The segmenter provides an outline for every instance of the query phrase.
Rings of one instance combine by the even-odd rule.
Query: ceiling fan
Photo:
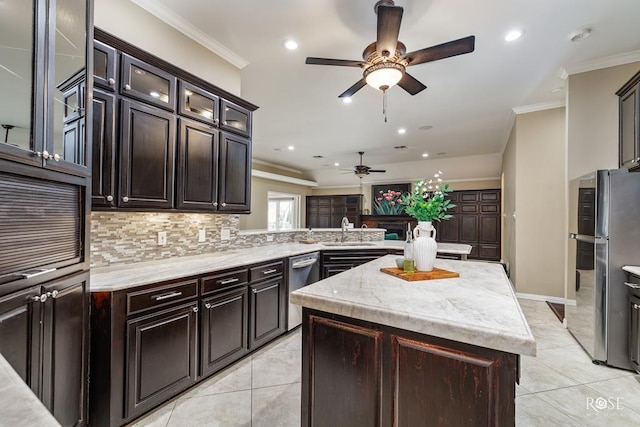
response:
[[[398,38],[403,12],[403,7],[395,6],[393,0],[379,0],[374,7],[377,14],[377,40],[366,47],[363,53],[363,61],[355,60],[347,60],[306,57],[306,64],[357,67],[363,68],[363,77],[346,91],[339,95],[340,98],[350,97],[367,84],[384,92],[396,84],[413,96],[425,89],[425,85],[406,72],[406,67],[473,52],[475,43],[475,36],[471,36],[415,51],[406,53],[406,47]]]
[[[363,164],[363,157],[364,151],[358,152],[360,159],[360,163],[354,166],[354,170],[353,171],[356,176],[361,179],[366,176],[370,173],[385,173],[387,170],[377,169],[373,169],[370,167]]]

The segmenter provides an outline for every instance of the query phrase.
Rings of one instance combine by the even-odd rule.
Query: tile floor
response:
[[[521,426],[605,426],[610,427],[640,425],[640,376],[627,371],[594,365],[544,302],[519,300],[537,342],[538,356],[521,358],[521,380],[516,389],[516,425]],[[298,427],[300,423],[300,390],[301,334],[299,328],[214,376],[197,387],[181,395],[132,425],[138,427],[208,426],[227,427],[237,426],[266,427]]]

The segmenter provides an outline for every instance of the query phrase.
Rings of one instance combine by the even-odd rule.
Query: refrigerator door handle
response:
[[[624,282],[625,285],[633,289],[640,289],[640,284],[636,284],[627,282]]]

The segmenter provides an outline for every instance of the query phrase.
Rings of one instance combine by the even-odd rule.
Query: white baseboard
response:
[[[524,293],[516,292],[516,296],[523,299],[539,301],[548,301],[553,303],[564,304],[574,306],[576,305],[576,300],[572,299],[567,299],[560,297],[545,296],[543,295]]]

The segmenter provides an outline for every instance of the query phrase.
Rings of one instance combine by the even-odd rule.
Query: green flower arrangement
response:
[[[446,211],[456,206],[445,195],[451,191],[448,183],[443,184],[441,178],[442,172],[434,173],[435,183],[432,178],[429,181],[421,180],[417,182],[412,192],[406,194],[401,197],[401,203],[405,209],[405,213],[419,221],[438,221],[452,219],[452,214],[447,214]]]
[[[373,202],[373,208],[376,214],[381,215],[399,215],[403,213],[405,207],[402,203],[401,197],[402,195],[401,191],[388,190],[384,191],[380,190],[376,196],[375,200]]]

